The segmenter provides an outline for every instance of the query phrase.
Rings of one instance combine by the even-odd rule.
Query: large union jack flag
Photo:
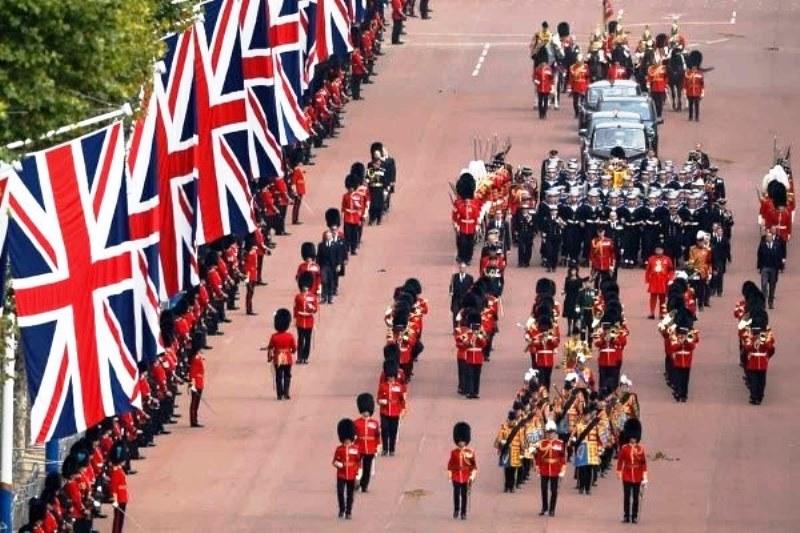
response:
[[[350,18],[352,23],[357,25],[363,23],[365,19],[366,13],[367,4],[366,0],[349,0],[349,10]]]
[[[204,21],[196,25],[195,83],[198,143],[195,157],[198,173],[199,218],[197,244],[209,243],[229,234],[247,234],[255,230],[250,189],[249,136],[242,68],[242,54],[239,31],[241,2],[236,0],[215,0],[206,4]]]
[[[353,51],[351,35],[351,19],[347,0],[317,0],[316,31],[316,50],[318,62],[323,62],[334,56],[345,57]]]
[[[65,144],[23,158],[19,187],[14,187],[10,200],[11,218],[9,240],[14,286],[21,337],[25,353],[29,391],[32,399],[31,424],[33,440],[38,443],[80,432],[107,417],[130,409],[138,378],[134,349],[132,259],[127,208],[122,123],[116,124]]]

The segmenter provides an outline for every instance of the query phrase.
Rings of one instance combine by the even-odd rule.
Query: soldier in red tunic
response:
[[[473,256],[475,236],[482,203],[474,198],[476,184],[473,175],[464,172],[459,178],[456,185],[457,199],[453,202],[452,221],[456,235],[457,261],[470,265]]]
[[[355,488],[355,484],[361,473],[361,455],[354,441],[356,437],[356,427],[352,419],[341,419],[337,426],[337,432],[340,443],[335,449],[332,464],[337,472],[337,495],[339,510],[339,518],[351,519]]]
[[[579,111],[581,105],[585,99],[590,81],[590,73],[587,65],[586,65],[582,54],[578,54],[576,62],[570,67],[569,74],[569,88],[573,98],[573,107],[575,119],[579,117]]]
[[[645,276],[645,282],[648,286],[649,300],[649,319],[655,319],[655,311],[657,305],[660,319],[662,315],[662,307],[665,302],[668,285],[672,279],[674,272],[674,268],[673,263],[670,257],[664,255],[664,245],[660,243],[655,246],[655,253],[647,261]]]
[[[547,62],[547,53],[544,47],[541,48],[537,57],[536,64],[532,78],[536,88],[537,96],[537,104],[538,114],[540,119],[546,119],[550,96],[553,90],[554,78],[553,68]]]
[[[250,242],[247,248],[244,263],[244,271],[246,278],[246,314],[252,316],[256,315],[253,309],[253,300],[255,288],[258,282],[258,250],[255,242]]]
[[[406,385],[397,380],[398,366],[396,360],[386,360],[384,364],[384,371],[385,381],[379,384],[377,397],[380,410],[382,445],[382,455],[394,456],[400,418],[406,411]]]
[[[274,365],[276,385],[277,400],[290,399],[291,370],[294,356],[297,350],[297,346],[294,336],[287,331],[291,325],[292,316],[288,309],[282,308],[277,310],[274,316],[274,327],[276,332],[271,335],[268,345],[264,348],[268,351],[267,361]]]
[[[292,224],[295,225],[302,224],[299,219],[300,210],[303,198],[307,193],[306,177],[301,162],[298,162],[291,171],[291,182],[293,190],[292,219]]]
[[[484,360],[484,348],[488,345],[487,334],[482,326],[481,314],[478,311],[474,310],[467,314],[466,318],[469,328],[457,338],[457,346],[466,351],[465,360],[466,365],[465,380],[465,394],[468,399],[478,399],[480,391],[480,378],[482,367]]]
[[[453,518],[460,518],[465,521],[468,508],[468,499],[471,485],[475,481],[477,474],[476,454],[472,449],[467,447],[471,440],[471,427],[465,422],[458,422],[453,429],[453,440],[456,446],[450,453],[447,467],[449,480],[452,482],[454,507]]]
[[[704,96],[704,75],[700,68],[702,60],[702,54],[698,50],[694,50],[689,54],[689,58],[687,62],[690,68],[684,73],[684,90],[688,99],[689,113],[689,121],[699,121],[699,109],[700,101]]]
[[[200,352],[196,352],[190,361],[189,370],[189,375],[190,381],[189,385],[191,394],[190,413],[190,427],[204,427],[198,421],[198,411],[200,402],[204,388],[205,375],[204,358]]]
[[[640,421],[634,418],[626,420],[621,437],[621,447],[619,451],[616,470],[618,476],[623,482],[623,495],[624,523],[637,523],[641,490],[642,485],[646,485],[648,481],[646,454],[644,447],[640,444],[642,429]]]
[[[558,333],[554,330],[551,316],[538,316],[536,321],[526,332],[525,338],[528,343],[528,351],[531,357],[531,366],[538,371],[539,379],[540,384],[549,391],[551,382],[551,375],[555,360],[554,353],[560,342]],[[547,313],[551,313],[548,307]]]
[[[676,334],[672,336],[669,342],[669,351],[672,361],[672,377],[670,381],[674,390],[673,395],[676,401],[685,403],[688,399],[688,388],[693,357],[693,353],[699,341],[699,333],[686,325],[677,324]]]
[[[316,294],[309,290],[313,284],[313,274],[307,271],[300,274],[298,281],[299,293],[295,296],[294,303],[293,314],[297,331],[298,355],[297,364],[307,364],[311,348],[311,342],[314,325],[314,316],[318,311],[319,306]]]
[[[125,512],[129,498],[126,473],[122,465],[124,460],[125,452],[121,443],[117,443],[112,449],[109,455],[110,462],[112,464],[109,475],[109,491],[114,511],[114,515],[112,529],[112,533],[122,533],[125,516]]]
[[[550,419],[545,425],[546,436],[536,444],[535,459],[536,470],[541,479],[541,487],[542,507],[539,515],[543,516],[546,512],[550,516],[554,516],[557,502],[559,479],[564,477],[566,470],[566,445],[558,436],[556,423]],[[548,487],[549,489],[549,502],[548,499]]]
[[[663,105],[666,99],[667,83],[667,70],[664,62],[658,62],[649,66],[647,72],[647,81],[649,89],[649,93],[653,99],[658,117],[662,117]]]
[[[610,278],[614,270],[616,259],[616,252],[613,240],[605,236],[605,228],[601,226],[597,228],[597,236],[591,241],[590,257],[589,257],[593,275],[597,281],[601,280],[598,278]]]
[[[364,206],[364,198],[361,193],[357,191],[358,181],[357,177],[350,174],[345,178],[345,186],[347,190],[342,198],[341,205],[344,221],[344,233],[346,246],[350,255],[357,255],[360,229],[363,222]]]
[[[766,377],[769,361],[775,352],[775,340],[772,332],[768,324],[768,314],[762,309],[752,314],[750,318],[750,325],[742,332],[742,346],[745,356],[745,376],[747,385],[750,392],[750,404],[759,405],[763,399],[766,383]]]
[[[360,94],[361,84],[367,76],[367,68],[365,64],[364,59],[359,48],[355,47],[351,57],[351,93],[354,100],[360,100],[361,98]]]
[[[358,395],[356,401],[358,410],[361,416],[355,420],[356,436],[355,443],[362,458],[361,469],[360,489],[362,493],[368,492],[368,486],[370,481],[375,455],[379,452],[381,440],[380,424],[373,416],[375,405],[374,397],[368,393],[363,393]]]
[[[319,295],[321,291],[321,272],[319,264],[316,261],[316,245],[312,242],[305,242],[301,244],[301,255],[303,262],[297,267],[296,278],[298,282],[303,272],[310,272],[313,278],[310,290],[313,294]]]

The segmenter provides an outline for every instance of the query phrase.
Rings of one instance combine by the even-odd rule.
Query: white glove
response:
[[[647,485],[648,483],[648,479],[646,478],[644,478],[642,482],[642,485]]]
[[[111,503],[112,508],[117,509],[119,508],[119,504],[116,501]]]
[[[333,463],[336,468],[343,468],[343,466],[344,466],[342,462],[337,461]]]

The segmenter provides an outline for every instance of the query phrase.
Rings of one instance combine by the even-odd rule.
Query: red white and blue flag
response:
[[[323,62],[334,56],[343,58],[353,51],[351,32],[351,19],[347,0],[317,0],[316,27],[316,52],[318,61]]]
[[[239,32],[239,26],[242,3],[236,0],[215,0],[204,5],[205,9],[204,22],[196,24],[195,87],[198,141],[195,158],[198,174],[198,196],[199,210],[197,244],[205,244],[231,234],[250,234],[255,228],[250,187],[249,142],[249,126],[245,104],[246,100],[242,68],[242,50]]]
[[[303,68],[302,88],[303,94],[309,89],[316,67],[320,62],[317,52],[316,43],[317,36],[316,27],[318,0],[299,0],[300,22],[300,39],[305,45]]]
[[[75,140],[23,158],[18,187],[13,188],[10,203],[9,243],[18,319],[25,356],[29,391],[32,399],[31,424],[33,441],[39,443],[80,432],[109,416],[130,410],[138,379],[135,352],[132,255],[127,208],[123,129],[121,122]]]
[[[0,307],[5,297],[5,279],[8,262],[7,241],[9,199],[10,183],[17,183],[18,178],[14,169],[10,166],[5,166],[0,162]]]
[[[367,3],[366,0],[349,0],[349,11],[351,23],[358,25],[364,22],[366,14]]]

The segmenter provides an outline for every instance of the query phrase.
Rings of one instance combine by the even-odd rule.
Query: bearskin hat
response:
[[[537,318],[537,325],[540,330],[550,329],[552,326],[552,318],[546,315],[542,315]]]
[[[461,308],[471,308],[476,309],[482,307],[482,300],[473,292],[469,292],[462,297],[460,302]]]
[[[626,420],[623,429],[623,443],[627,443],[634,438],[637,442],[641,441],[642,433],[642,426],[640,420],[635,418],[630,418]]]
[[[126,457],[126,451],[125,446],[121,441],[116,443],[115,443],[109,453],[109,459],[113,465],[118,465],[125,461]]]
[[[357,179],[352,174],[348,174],[345,178],[344,183],[344,187],[347,189],[353,189],[357,188],[358,184],[357,183]]]
[[[368,412],[370,416],[374,413],[375,405],[374,397],[369,393],[362,393],[357,396],[356,402],[358,411],[360,413]]]
[[[355,162],[351,165],[350,174],[354,176],[362,183],[365,177],[366,169],[364,164],[360,162]]]
[[[461,174],[456,183],[456,192],[459,197],[463,199],[470,199],[474,198],[476,183],[474,177],[469,173],[466,172]]]
[[[669,37],[664,33],[660,33],[656,35],[655,42],[655,46],[658,48],[663,48],[667,46],[669,41]]]
[[[787,191],[785,185],[775,179],[767,185],[767,194],[771,199],[775,207],[785,207],[787,204]]]
[[[676,313],[674,321],[674,325],[679,329],[683,328],[686,329],[691,329],[694,323],[694,319],[690,313],[684,309],[677,312]]]
[[[327,226],[330,227],[336,226],[337,227],[341,226],[341,215],[338,209],[334,208],[328,208],[325,213],[325,218]]]
[[[766,310],[762,309],[759,309],[749,313],[751,321],[750,326],[751,328],[763,330],[768,326],[769,322],[768,314]]]
[[[302,242],[300,252],[303,260],[314,259],[316,258],[316,245],[312,242]]]
[[[683,295],[686,291],[688,287],[688,283],[685,279],[675,277],[670,287],[670,293],[674,292],[677,294]]]
[[[752,296],[760,291],[757,285],[751,280],[748,280],[743,283],[741,291],[742,296],[745,300],[749,300]]]
[[[612,279],[606,279],[601,282],[599,288],[601,293],[605,296],[610,293],[614,292],[619,293],[619,287],[616,281]]]
[[[397,306],[394,311],[392,323],[395,330],[401,330],[406,328],[408,324],[409,318],[409,311],[405,306],[398,308]]]
[[[31,498],[29,501],[29,523],[34,524],[45,519],[47,508],[46,502],[38,498]]]
[[[602,320],[603,322],[613,324],[619,323],[621,320],[621,314],[617,308],[612,307],[606,309],[603,315]]]
[[[610,311],[617,314],[622,318],[623,312],[623,308],[621,303],[616,295],[613,297],[608,299],[605,303],[605,311],[608,312]]]
[[[138,362],[137,363],[137,368],[140,374],[142,374],[148,371],[149,369],[149,365],[143,360]]]
[[[356,434],[356,430],[354,422],[348,418],[343,418],[338,422],[337,427],[337,434],[340,442],[344,443],[343,442],[347,440],[352,441],[355,439]]]
[[[570,34],[570,27],[568,23],[566,22],[560,22],[557,26],[557,32],[560,38],[564,38],[569,36]]]
[[[481,324],[481,314],[477,311],[472,311],[467,314],[467,323],[470,327]]]
[[[314,281],[314,277],[312,273],[308,271],[304,271],[299,275],[298,280],[298,287],[300,291],[306,289],[310,289],[312,286]]]
[[[389,378],[396,378],[398,372],[399,364],[397,360],[385,360],[383,364],[383,369],[384,377],[388,379]]]
[[[548,278],[539,278],[536,283],[535,290],[536,295],[542,295],[546,294],[549,290],[549,282]]]
[[[404,290],[412,294],[415,298],[419,296],[422,292],[422,288],[421,284],[418,279],[414,278],[410,278],[405,281],[403,286]]]
[[[620,146],[616,146],[610,150],[610,157],[620,159],[626,159],[626,154],[624,149]]]
[[[677,311],[685,309],[685,301],[682,294],[672,294],[667,300],[667,311]]]
[[[618,25],[618,21],[614,20],[610,20],[612,21],[609,21],[607,27],[609,35],[610,34],[616,34],[617,32]]]
[[[546,317],[552,319],[553,315],[553,306],[551,302],[547,301],[542,301],[536,303],[533,314],[537,319],[539,318]]]
[[[699,68],[701,67],[703,58],[702,53],[698,50],[692,50],[689,54],[687,63],[690,68],[696,67]]]
[[[54,493],[61,489],[62,483],[62,479],[61,475],[57,472],[50,472],[46,477],[44,482],[44,486],[43,493]]]
[[[276,331],[280,332],[284,332],[288,330],[290,326],[292,318],[291,312],[285,308],[280,308],[275,312],[274,317],[274,327]]]
[[[63,478],[69,479],[79,471],[79,466],[74,456],[68,455],[64,461],[63,461],[61,470]]]
[[[399,349],[397,345],[393,343],[390,343],[385,346],[383,350],[384,361],[389,361],[391,360],[397,362],[399,359]]]
[[[465,422],[459,422],[454,425],[453,430],[453,442],[457,445],[461,442],[469,444],[471,440],[471,428],[469,424]]]
[[[376,141],[371,144],[370,149],[370,157],[372,158],[375,152],[377,151],[381,153],[382,156],[383,150],[383,144],[380,142]]]

